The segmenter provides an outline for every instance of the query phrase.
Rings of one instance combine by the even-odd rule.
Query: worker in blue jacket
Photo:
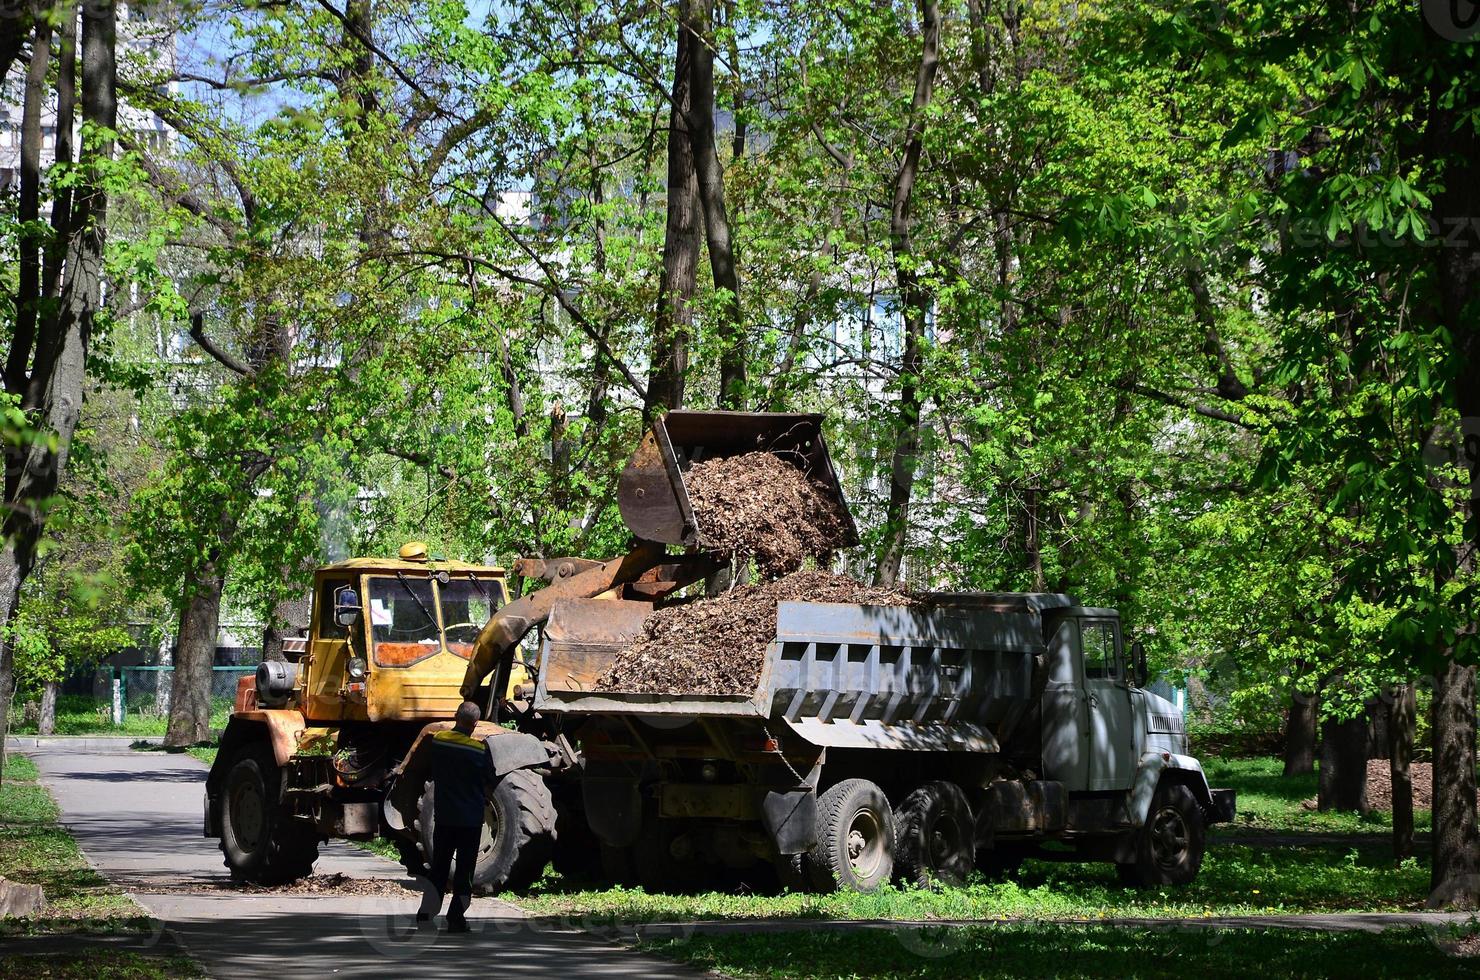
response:
[[[453,728],[433,734],[429,748],[430,775],[433,782],[433,834],[430,877],[436,900],[436,907],[418,912],[417,921],[427,921],[440,910],[450,875],[452,897],[447,914],[448,932],[467,932],[468,927],[465,916],[471,901],[473,876],[484,822],[489,790],[494,774],[484,743],[472,735],[482,713],[474,702],[465,702],[457,709]]]

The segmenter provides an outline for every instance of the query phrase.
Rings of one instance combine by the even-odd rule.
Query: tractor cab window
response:
[[[1104,621],[1083,621],[1081,625],[1081,638],[1086,679],[1120,679],[1122,675],[1118,656],[1116,631],[1113,623]]]
[[[353,593],[352,582],[348,579],[324,579],[321,584],[317,600],[318,638],[335,640],[347,638],[348,632],[347,628],[338,624],[336,620],[336,612],[342,590],[348,589]]]
[[[409,665],[439,652],[441,648],[434,591],[430,580],[402,575],[394,577],[374,577],[369,582],[369,607],[374,661],[377,665],[391,667]]]
[[[502,585],[498,580],[481,579],[464,575],[455,575],[449,583],[439,587],[446,648],[451,652],[466,659],[471,657],[476,636],[503,600]]]

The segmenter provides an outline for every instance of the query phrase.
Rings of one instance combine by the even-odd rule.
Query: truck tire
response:
[[[1200,871],[1205,845],[1205,825],[1201,809],[1187,787],[1162,783],[1154,794],[1145,825],[1136,833],[1134,862],[1117,864],[1120,881],[1137,888],[1187,884],[1194,880]]]
[[[227,773],[222,801],[221,848],[233,879],[273,886],[309,876],[318,855],[318,835],[313,828],[294,819],[280,804],[281,772],[269,747],[258,744],[245,747]]]
[[[903,802],[895,813],[896,832],[895,863],[897,876],[903,883],[923,888],[942,885],[959,886],[967,881],[975,867],[974,823],[969,802],[960,787],[948,781],[932,781],[917,788]]]
[[[891,879],[894,865],[895,827],[892,809],[883,791],[870,780],[855,778],[840,782],[826,791],[818,801],[818,841],[806,863],[811,868],[814,886],[822,893],[843,889],[864,892],[876,891]]]
[[[556,832],[553,798],[542,777],[530,770],[515,770],[498,779],[489,798],[473,879],[475,893],[486,894],[507,890],[518,891],[528,887],[541,876],[552,855]],[[432,863],[435,828],[435,783],[428,780],[420,801],[417,829],[428,865]]]
[[[800,893],[804,894],[814,892],[815,888],[810,854],[802,854],[786,855],[776,856],[774,863],[779,885],[783,892]]]

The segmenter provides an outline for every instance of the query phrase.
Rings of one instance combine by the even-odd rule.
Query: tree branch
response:
[[[253,377],[255,373],[239,360],[216,345],[204,332],[204,318],[202,313],[191,314],[189,334],[206,353],[227,369],[243,377]]]
[[[1207,418],[1228,423],[1250,431],[1260,431],[1259,427],[1251,424],[1233,413],[1211,406],[1194,403],[1182,397],[1164,392],[1139,383],[1125,381],[1116,383],[1115,387],[1172,407],[1176,407]]]

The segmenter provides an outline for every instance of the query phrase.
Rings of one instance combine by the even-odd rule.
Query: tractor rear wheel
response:
[[[543,778],[530,770],[517,770],[497,779],[485,810],[485,820],[473,877],[475,891],[483,895],[505,890],[522,890],[538,879],[551,859],[556,833],[556,813],[552,796]],[[428,866],[432,863],[435,828],[435,783],[428,781],[421,797],[417,829]]]
[[[262,745],[251,745],[242,750],[226,777],[222,813],[221,848],[233,878],[257,884],[273,885],[292,881],[309,875],[318,855],[318,834],[311,826],[294,819],[280,801],[281,772],[269,747]]]

